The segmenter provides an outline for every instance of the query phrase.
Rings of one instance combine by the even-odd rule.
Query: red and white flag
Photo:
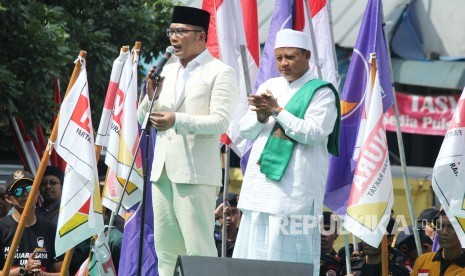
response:
[[[109,168],[106,180],[106,186],[104,189],[104,199],[103,204],[114,211],[119,201],[124,185],[129,174],[139,138],[139,133],[137,117],[138,96],[137,89],[137,73],[139,57],[137,51],[133,50],[133,60],[127,59],[124,64],[114,103],[112,115],[112,121],[110,129],[110,134],[105,161]],[[143,188],[143,177],[141,151],[138,151],[136,158],[135,164],[132,170],[122,205],[127,209],[132,206],[141,199],[141,192]]]
[[[112,113],[115,103],[115,99],[123,67],[124,64],[130,54],[129,51],[124,52],[121,50],[118,58],[114,61],[108,86],[103,109],[96,137],[96,145],[107,147],[110,135],[110,131],[112,119]]]
[[[393,192],[391,171],[390,167],[385,127],[383,123],[383,110],[381,93],[381,89],[378,72],[376,72],[375,81],[372,89],[368,90],[357,140],[357,148],[360,148],[354,155],[356,166],[344,222],[344,227],[367,243],[374,247],[378,247],[384,235],[389,219],[393,202]]]
[[[94,149],[94,140],[86,68],[83,58],[77,60],[82,63],[80,74],[62,104],[60,111],[60,118],[58,128],[58,134],[55,146],[56,151],[68,164],[65,174],[55,244],[55,249],[57,256],[62,254],[84,240],[95,234],[102,232],[104,228],[97,172],[97,166]]]
[[[440,150],[433,171],[433,190],[438,197],[458,236],[463,247],[465,247],[465,155],[465,88],[461,96]]]
[[[335,56],[335,46],[332,31],[330,8],[330,4],[329,1],[323,0],[295,0],[295,8],[294,29],[307,33],[310,38],[311,51],[310,68],[315,76],[321,77],[320,78],[333,84],[335,88],[339,90],[339,79],[337,67],[337,62]],[[318,55],[318,61],[314,58]]]
[[[233,68],[236,72],[237,80],[240,85],[240,94],[230,124],[227,135],[222,137],[222,143],[229,144],[238,156],[242,156],[244,149],[246,140],[241,137],[238,131],[238,122],[248,109],[247,94],[252,92],[251,85],[255,82],[258,70],[258,58],[259,54],[257,5],[256,1],[248,1],[232,0],[204,0],[201,8],[211,13],[207,46],[213,56],[221,60]]]

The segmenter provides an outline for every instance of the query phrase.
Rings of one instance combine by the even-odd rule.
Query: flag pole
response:
[[[53,150],[53,146],[56,140],[58,132],[58,128],[59,114],[58,115],[49,138],[49,142],[41,160],[40,164],[34,179],[33,184],[23,211],[16,231],[6,260],[3,269],[4,276],[8,276],[20,241],[23,234],[26,222],[30,215],[35,203],[35,196],[38,194],[41,181],[49,160],[50,158],[50,154]],[[65,96],[73,86],[80,72],[82,66],[78,59],[75,65]],[[86,59],[87,52],[81,50],[79,54],[79,58]]]
[[[223,183],[224,188],[223,189],[223,216],[222,239],[221,256],[222,258],[226,258],[227,237],[227,226],[226,222],[227,218],[226,209],[229,205],[228,196],[229,191],[230,169],[230,147],[229,145],[225,145],[225,152],[226,156],[225,165],[225,171]]]
[[[381,242],[381,253],[382,271],[382,276],[387,276],[389,275],[388,264],[388,244],[387,237],[388,236],[384,235]]]
[[[382,276],[388,276],[388,265],[387,238],[384,234],[381,243],[381,260]],[[371,84],[372,92],[374,87],[377,71],[377,60],[376,53],[371,53],[370,56],[370,72]]]
[[[12,116],[10,111],[8,112],[9,118],[15,133],[18,138],[18,142],[24,154],[24,157],[27,164],[32,174],[36,174],[37,169],[31,159],[31,157],[29,153],[26,148],[24,141],[18,126],[16,119]]]
[[[393,95],[393,103],[395,119],[396,127],[396,132],[398,145],[401,164],[401,168],[405,191],[406,194],[409,212],[411,219],[414,237],[415,242],[418,254],[419,255],[423,254],[419,235],[418,230],[416,226],[416,217],[414,212],[413,203],[407,172],[406,163],[403,140],[402,135],[400,124],[399,113],[397,104],[396,93],[395,91],[392,70],[392,65],[390,53],[389,41],[387,37],[386,32],[384,33],[388,55],[392,89],[391,91]],[[384,14],[382,11],[382,17],[384,23]],[[381,10],[383,10],[381,5]],[[388,91],[385,92],[388,93]]]
[[[345,258],[346,266],[346,270],[347,274],[351,274],[351,263],[350,259],[351,259],[349,247],[348,234],[344,227],[342,229],[344,230],[342,234],[344,239]]]

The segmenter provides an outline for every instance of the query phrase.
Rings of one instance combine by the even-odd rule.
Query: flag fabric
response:
[[[274,52],[275,41],[277,32],[287,28],[292,29],[293,25],[292,8],[291,1],[285,0],[276,0],[273,12],[268,35],[263,54],[262,55],[256,81],[254,87],[253,91],[256,91],[261,84],[270,78],[277,77],[279,76],[279,72],[277,71]],[[240,166],[244,175],[250,153],[253,143],[252,141],[246,141],[244,148],[244,152],[240,161]]]
[[[144,228],[143,249],[141,275],[158,275],[158,261],[155,250],[154,239],[153,217],[151,185],[150,176],[156,139],[156,129],[150,128],[151,131],[149,144],[147,146],[147,139],[143,138],[141,142],[141,151],[145,153],[148,146],[148,161],[147,178],[148,184],[145,191],[146,195]],[[140,238],[141,232],[142,208],[140,203],[130,208],[126,214],[126,221],[124,229],[119,267],[118,271],[120,275],[138,275],[138,269]]]
[[[112,119],[112,112],[114,107],[116,95],[123,67],[123,66],[129,55],[129,51],[124,52],[121,49],[119,56],[113,63],[110,79],[108,86],[103,109],[96,137],[96,145],[104,146],[105,147],[107,146],[111,131],[110,131]]]
[[[55,105],[54,110],[57,111],[59,110],[59,106],[61,106],[62,101],[61,97],[60,86],[58,78],[54,78],[53,80],[54,90],[54,101]],[[50,155],[50,159],[49,163],[54,166],[59,168],[64,172],[66,168],[66,162],[55,152],[57,151],[53,151]],[[36,131],[39,133],[39,137],[44,140],[43,135],[42,127],[38,126],[41,129]],[[53,115],[52,119],[51,128],[54,126],[57,116]],[[42,143],[45,145],[45,141]],[[44,148],[45,151],[45,146]]]
[[[322,74],[321,78],[326,81],[331,82],[335,88],[339,91],[340,78],[338,72],[337,62],[336,58],[331,16],[330,1],[326,0],[309,0],[310,10],[313,26],[315,41],[318,52],[318,65]]]
[[[78,59],[82,64],[80,73],[75,83],[70,90],[61,107],[57,139],[55,145],[56,151],[68,164],[65,174],[56,236],[55,247],[57,257],[84,240],[103,231],[103,223],[102,208],[98,184],[97,167],[94,149],[94,140],[90,106],[86,67],[83,59]]]
[[[330,156],[330,161],[329,172],[326,187],[324,204],[334,212],[340,215],[345,214],[349,195],[354,176],[355,164],[353,157],[365,99],[367,92],[370,88],[369,81],[369,63],[370,53],[376,53],[377,59],[377,69],[382,97],[384,113],[392,106],[393,100],[391,71],[390,70],[390,60],[384,33],[383,24],[382,4],[381,0],[369,0],[366,9],[353,53],[343,91],[341,97],[341,110],[340,155],[339,157]]]
[[[362,117],[359,130],[354,158],[356,164],[353,181],[351,186],[347,209],[344,219],[344,227],[367,243],[374,247],[378,247],[384,235],[389,219],[393,202],[393,195],[392,180],[389,159],[385,127],[383,121],[383,113],[379,75],[376,73],[373,89],[368,89],[362,112]]]
[[[238,131],[238,122],[247,111],[248,107],[247,95],[251,92],[251,84],[255,82],[258,69],[258,30],[257,7],[256,1],[248,1],[234,0],[225,1],[223,0],[204,0],[202,8],[211,14],[209,29],[209,35],[207,46],[212,55],[232,67],[236,73],[237,82],[240,86],[240,94],[226,135],[222,135],[222,143],[230,145],[232,150],[239,156],[242,156],[245,146],[246,140],[241,137]],[[244,67],[243,60],[247,61]],[[248,17],[243,17],[244,13]]]
[[[87,258],[76,273],[75,276],[101,276],[99,275],[113,276],[117,275],[111,256],[110,247],[109,249],[108,240],[103,232],[98,235],[98,236],[95,242],[91,247],[92,257],[89,263],[89,258]]]
[[[440,201],[456,232],[460,240],[463,248],[465,245],[465,162],[465,88],[461,96],[445,137],[433,169],[433,189]]]
[[[131,168],[132,161],[136,153],[137,144],[139,140],[139,130],[137,118],[138,95],[137,90],[137,75],[138,61],[139,57],[137,51],[133,50],[133,60],[127,59],[123,67],[119,84],[116,93],[112,115],[112,120],[105,162],[109,168],[106,179],[106,186],[104,190],[104,205],[114,211],[119,201],[125,183]],[[125,194],[122,204],[125,210],[140,201],[143,185],[142,159],[140,151],[138,151]]]
[[[39,154],[40,150],[35,146],[39,143],[29,135],[25,130],[22,120],[19,118],[10,117],[10,131],[18,154],[26,171],[28,171],[35,175],[40,164],[40,156]],[[42,151],[46,148],[44,147]]]

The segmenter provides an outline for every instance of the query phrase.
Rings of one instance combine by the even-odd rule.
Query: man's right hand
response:
[[[150,79],[150,77],[155,70],[156,69],[156,65],[154,65],[149,71],[146,77],[146,89],[148,97],[150,101],[155,100],[157,100],[159,96],[162,89],[164,78],[165,77],[155,78],[154,80]],[[155,96],[155,88],[157,87],[158,81],[159,79],[160,83],[159,86],[157,90],[157,94]]]

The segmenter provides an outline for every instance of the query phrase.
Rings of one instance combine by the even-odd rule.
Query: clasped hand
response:
[[[279,107],[277,100],[273,95],[271,91],[267,89],[265,93],[259,94],[255,94],[251,95],[248,97],[248,101],[252,111],[256,111],[258,120],[263,123],[264,122],[269,118],[275,109]]]

